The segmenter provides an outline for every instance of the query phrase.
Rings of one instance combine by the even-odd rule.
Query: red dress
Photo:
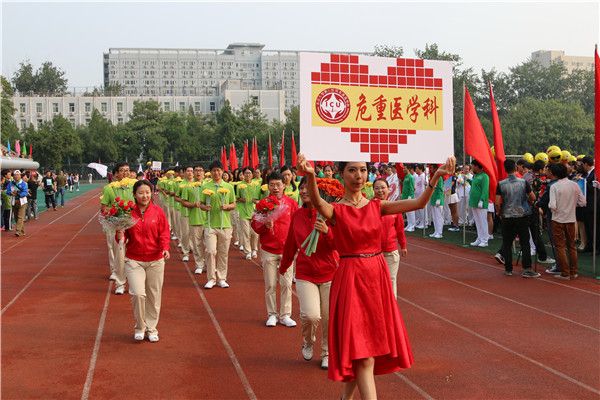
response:
[[[374,375],[386,374],[410,367],[413,362],[413,357],[406,331],[392,288],[389,271],[381,250],[382,225],[379,199],[374,199],[361,209],[334,202],[334,222],[333,226],[334,240],[341,259],[333,279],[330,294],[329,345],[329,359],[328,378],[337,381],[351,381],[355,379],[352,361],[370,357],[375,358]],[[380,253],[371,257],[343,257],[361,254],[374,254]]]

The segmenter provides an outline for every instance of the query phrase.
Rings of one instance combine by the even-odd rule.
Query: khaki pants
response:
[[[205,228],[204,233],[205,251],[208,279],[209,280],[227,280],[228,264],[228,255],[230,243],[232,235],[232,228],[219,229],[209,228]]]
[[[27,208],[27,204],[21,205],[18,198],[16,198],[15,203],[12,209],[16,219],[16,223],[15,234],[25,235],[24,226],[25,216]]]
[[[125,246],[123,242],[117,242],[113,236],[112,245],[112,250],[114,257],[114,269],[113,271],[115,275],[115,284],[118,288],[118,286],[125,285],[126,281],[125,264],[124,258],[125,254]]]
[[[182,235],[181,237],[182,251],[183,255],[188,255],[190,252],[190,230],[189,219],[186,217],[180,214],[181,230]]]
[[[148,262],[144,262],[128,259],[126,262],[126,271],[129,284],[129,288],[135,321],[135,333],[140,333],[157,334],[158,332],[156,328],[158,323],[161,305],[161,296],[164,277],[164,259]]]
[[[302,334],[304,342],[308,344],[313,344],[316,340],[316,332],[319,322],[322,328],[321,343],[321,358],[328,356],[328,332],[329,310],[329,299],[331,282],[316,284],[308,281],[297,279],[296,286],[300,308],[300,317],[302,325]]]
[[[166,199],[165,202],[164,206],[166,217],[167,215],[167,220],[169,224],[171,232],[174,232],[174,222],[172,216],[172,210],[169,205],[168,203],[168,199]]]
[[[575,244],[575,237],[576,223],[560,223],[553,221],[551,223],[552,235],[555,248],[556,260],[561,269],[561,275],[573,277],[574,275],[578,274],[578,259],[577,250]]]
[[[261,262],[263,267],[263,271],[265,286],[265,299],[268,316],[274,315],[277,316],[276,305],[276,289],[278,277],[280,286],[280,307],[279,318],[291,317],[292,307],[292,285],[293,271],[290,267],[284,275],[280,275],[278,269],[282,255],[272,254],[261,249]]]
[[[244,249],[244,252],[247,254],[251,253],[251,251],[258,251],[258,243],[259,237],[257,233],[251,228],[250,220],[240,219],[241,234],[240,235],[240,241]]]
[[[182,217],[181,213],[177,210],[173,210],[175,227],[175,231],[176,235],[179,240],[180,244],[182,240],[182,227],[181,222]]]
[[[195,264],[196,268],[204,268],[205,264],[205,254],[204,231],[204,226],[200,225],[190,225],[190,234],[191,248],[194,256]]]
[[[239,226],[240,221],[239,214],[236,208],[230,212],[231,223],[232,225],[232,238],[234,242],[236,242],[241,241],[240,228],[240,224]]]
[[[397,275],[399,267],[400,256],[398,250],[395,250],[391,252],[384,252],[384,257],[390,271],[391,280],[394,297],[397,297]]]
[[[110,233],[106,233],[106,236],[108,251],[109,266],[111,274],[116,272],[115,271],[115,255],[113,246],[113,242],[115,242],[115,235]]]

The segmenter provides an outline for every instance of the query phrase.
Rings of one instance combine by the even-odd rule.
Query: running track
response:
[[[160,343],[134,343],[132,314],[129,297],[111,294],[104,237],[97,221],[98,190],[93,190],[68,203],[60,212],[43,213],[38,221],[27,224],[27,238],[2,235],[2,311],[2,399],[58,398],[65,399],[146,398],[205,399],[339,399],[340,384],[328,381],[317,357],[309,363],[300,358],[300,328],[266,328],[262,276],[259,264],[243,260],[238,250],[230,253],[229,289],[202,290],[207,275],[193,276],[193,263],[177,262],[178,253],[167,263],[160,325]],[[564,283],[548,277],[536,280],[502,276],[502,268],[483,253],[410,237],[408,258],[404,259],[399,272],[399,305],[406,321],[416,360],[414,367],[401,373],[376,377],[380,399],[600,399],[600,291],[596,281],[586,278]],[[294,297],[294,318],[298,321],[298,303]]]

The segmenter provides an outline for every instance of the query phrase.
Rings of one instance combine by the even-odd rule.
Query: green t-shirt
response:
[[[284,189],[284,194],[289,197],[293,199],[296,203],[300,204],[300,199],[299,190],[297,185],[295,191],[293,188],[292,184],[291,184]]]
[[[481,172],[474,175],[474,176],[471,182],[471,189],[469,195],[469,199],[468,203],[469,207],[473,208],[477,208],[480,201],[482,202],[482,208],[487,210],[489,199],[489,176],[485,172]]]
[[[130,200],[134,200],[133,190],[133,186],[127,186],[114,188],[114,192],[116,197],[119,197],[126,202]]]
[[[444,198],[443,179],[439,178],[432,195],[430,199],[430,204],[436,207],[436,203],[438,199],[440,201],[439,205],[442,206],[444,205]]]
[[[194,226],[199,225],[205,225],[206,219],[206,212],[196,207],[191,208],[186,208],[188,211],[188,218],[189,224]],[[190,185],[186,189],[182,194],[182,198],[187,201],[192,203],[196,203],[200,201],[201,186]]]
[[[415,183],[413,175],[412,175],[409,171],[404,178],[403,183],[401,197],[401,199],[405,199],[414,198],[415,196]]]
[[[365,185],[362,190],[362,193],[364,193],[366,197],[366,198],[370,200],[374,198],[374,194],[373,185],[371,184],[369,185]]]
[[[253,201],[259,199],[260,185],[258,184],[252,184],[254,183],[247,184],[241,181],[237,188],[237,198],[243,198],[247,201],[243,202],[237,202],[237,208],[240,218],[245,220],[249,220],[251,219],[255,209],[255,205]]]
[[[200,202],[208,205],[210,200],[211,209],[207,214],[207,226],[211,228],[219,228],[217,229],[231,228],[231,223],[230,212],[221,210],[221,204],[235,204],[235,194],[233,186],[227,182],[221,181],[219,185],[212,181],[204,183],[201,187]],[[229,190],[227,194],[221,194],[217,192],[220,188]],[[210,196],[208,196],[203,192],[206,190],[210,190],[214,193]]]
[[[111,206],[114,202],[114,198],[115,200],[116,196],[112,187],[108,184],[103,187],[101,199],[100,204],[107,206]]]

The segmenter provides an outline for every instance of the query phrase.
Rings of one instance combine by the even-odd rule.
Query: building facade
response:
[[[570,73],[577,69],[584,70],[593,71],[594,67],[594,61],[593,57],[573,56],[565,55],[565,51],[543,50],[539,50],[532,53],[531,56],[532,61],[537,61],[541,66],[548,67],[554,62],[562,62],[569,73]]]
[[[238,109],[247,103],[255,104],[265,116],[269,120],[285,121],[285,98],[283,90],[245,90],[224,88],[220,95],[186,96],[67,96],[58,97],[18,96],[13,97],[13,103],[16,111],[14,117],[18,128],[22,129],[32,125],[37,128],[41,123],[52,120],[54,116],[61,115],[70,121],[74,126],[85,125],[90,122],[93,110],[96,109],[114,124],[119,124],[127,122],[136,101],[154,100],[159,102],[163,111],[187,113],[191,107],[194,113],[205,114],[215,113],[221,109],[227,99],[233,109]]]
[[[288,109],[299,104],[299,74],[298,51],[280,50],[264,50],[265,45],[256,43],[232,43],[225,49],[177,49],[111,48],[104,56],[104,86],[119,85],[125,95],[217,95],[222,84],[229,80],[239,81],[239,90],[283,90],[285,94],[285,108]]]

